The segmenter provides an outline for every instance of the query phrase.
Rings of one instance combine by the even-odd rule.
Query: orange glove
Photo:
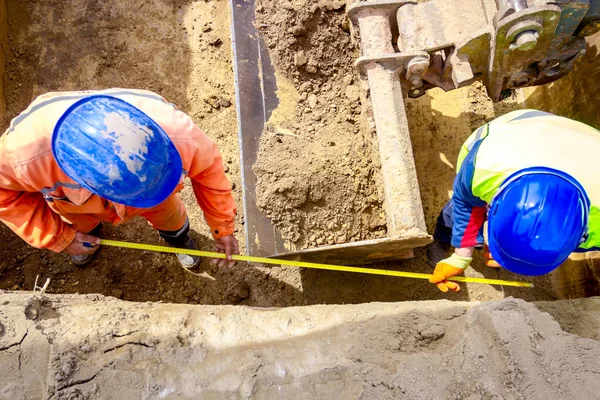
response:
[[[483,251],[483,255],[485,262],[486,266],[494,268],[501,268],[501,265],[496,261],[494,259],[489,250],[489,246],[485,246]]]
[[[451,290],[456,292],[460,291],[460,287],[457,283],[446,280],[450,277],[462,274],[469,265],[473,258],[460,256],[454,253],[451,256],[439,262],[434,269],[433,276],[429,279],[430,283],[434,283],[442,292],[447,292]]]

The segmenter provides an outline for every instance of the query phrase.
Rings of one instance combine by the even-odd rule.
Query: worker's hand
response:
[[[216,265],[220,268],[227,266],[228,267],[233,267],[236,263],[236,261],[232,260],[231,256],[239,254],[239,249],[237,239],[232,235],[228,235],[215,240],[213,244],[213,250],[221,253],[225,253],[228,259],[214,259],[210,262],[214,265]]]
[[[489,246],[485,246],[483,250],[483,255],[485,263],[486,266],[494,268],[501,268],[501,265],[496,261],[494,259],[489,250]]]
[[[462,274],[469,265],[472,260],[472,257],[459,256],[458,254],[454,253],[449,257],[439,262],[434,269],[433,276],[428,280],[432,283],[436,284],[439,290],[443,292],[447,292],[451,290],[456,292],[460,291],[460,286],[455,282],[449,281],[446,279],[457,275]]]
[[[77,232],[73,241],[62,251],[71,255],[80,255],[91,254],[95,252],[100,244],[100,238],[81,232]],[[84,241],[95,246],[93,247],[88,247],[83,245]]]

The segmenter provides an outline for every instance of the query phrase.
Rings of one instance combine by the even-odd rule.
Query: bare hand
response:
[[[73,241],[62,251],[71,255],[78,255],[91,254],[95,252],[100,244],[100,238],[81,232],[77,232]],[[89,247],[83,245],[84,241],[95,246]]]
[[[214,259],[210,262],[214,265],[216,264],[219,268],[226,267],[233,267],[236,263],[231,256],[239,254],[239,249],[237,239],[232,235],[228,235],[215,240],[213,244],[213,250],[221,253],[225,253],[228,259]]]

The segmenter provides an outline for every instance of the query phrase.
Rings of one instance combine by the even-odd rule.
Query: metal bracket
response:
[[[522,76],[534,60],[543,59],[549,49],[560,18],[561,10],[556,6],[541,6],[528,8],[509,16],[499,22],[495,34],[495,39],[492,46],[489,70],[485,83],[490,97],[495,100],[499,100],[502,91],[509,82],[515,83],[515,81],[528,84],[534,81],[536,77],[535,70],[527,77]],[[517,80],[513,75],[515,74],[521,74]]]
[[[428,58],[413,58],[399,67],[403,86],[413,89],[426,89],[437,86],[445,90],[451,90],[470,84],[475,80],[483,80],[491,99],[498,101],[503,89],[536,85],[553,81],[570,71],[577,56],[584,49],[585,42],[580,38],[600,29],[600,0],[446,0],[431,0],[423,2],[379,0],[354,3],[349,9],[349,14],[355,25],[358,13],[369,18],[384,16],[392,20],[395,10],[397,27],[392,27],[391,31],[399,33],[397,44],[401,54],[423,52],[429,54]],[[367,40],[364,55],[387,63],[390,59],[384,59],[376,53],[388,53],[389,49],[373,48]],[[362,56],[358,64],[359,68],[368,61]]]

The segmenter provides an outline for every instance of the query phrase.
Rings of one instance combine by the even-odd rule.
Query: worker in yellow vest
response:
[[[460,285],[446,279],[464,272],[471,262],[474,249],[484,247],[483,225],[487,218],[490,256],[507,270],[524,275],[541,275],[552,271],[564,262],[572,252],[600,250],[600,132],[592,127],[570,119],[535,110],[520,110],[506,114],[477,129],[464,144],[459,155],[452,199],[447,203],[438,219],[434,235],[434,242],[427,247],[427,257],[435,268],[431,281],[443,292],[460,290]],[[456,248],[448,258],[450,246]]]

